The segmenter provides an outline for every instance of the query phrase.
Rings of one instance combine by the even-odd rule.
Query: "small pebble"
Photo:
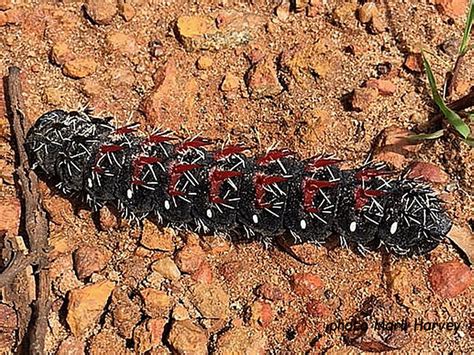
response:
[[[63,67],[63,71],[64,75],[74,79],[80,79],[92,75],[97,70],[98,64],[92,57],[78,57],[80,58],[73,59],[65,62]]]
[[[85,11],[92,21],[97,24],[102,25],[107,25],[111,24],[114,18],[118,11],[117,2],[116,0],[86,0],[84,5]]]
[[[421,73],[423,70],[423,64],[422,57],[420,53],[410,53],[406,58],[404,64],[405,67],[409,70],[416,73]]]
[[[159,273],[164,277],[168,279],[173,281],[177,281],[181,277],[181,273],[173,260],[169,257],[165,257],[153,263],[151,267],[153,271],[155,271]]]
[[[203,55],[197,60],[196,65],[198,69],[202,70],[206,70],[210,68],[213,64],[213,61],[211,57],[207,55]]]
[[[457,261],[452,261],[434,265],[429,269],[428,276],[433,291],[444,298],[453,298],[459,295],[472,285],[474,279],[473,272],[468,266]]]
[[[280,21],[284,22],[287,20],[288,20],[290,13],[290,4],[288,0],[284,0],[275,10],[275,12],[277,16]]]
[[[323,292],[324,285],[321,279],[317,275],[310,273],[297,273],[292,275],[290,283],[293,290],[297,295],[302,296],[315,296]]]
[[[148,45],[150,55],[155,58],[157,58],[161,57],[165,55],[164,45],[163,44],[159,39],[155,39],[155,40],[150,41]]]
[[[240,86],[240,79],[236,76],[232,74],[226,74],[222,82],[220,87],[221,91],[226,92],[234,91],[238,89]]]
[[[201,327],[195,324],[190,320],[174,321],[168,336],[168,341],[172,349],[178,354],[192,354],[201,355],[208,353],[207,348],[208,336],[205,330]]]

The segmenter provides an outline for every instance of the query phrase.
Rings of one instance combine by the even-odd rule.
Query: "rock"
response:
[[[273,312],[272,308],[270,304],[262,301],[255,301],[250,308],[250,323],[255,326],[260,326],[258,327],[266,328],[272,322],[273,318]]]
[[[223,79],[222,84],[221,82],[220,88],[223,92],[227,92],[236,91],[240,86],[240,79],[236,76],[232,74],[226,74]]]
[[[142,316],[140,308],[138,304],[130,299],[126,291],[125,291],[120,288],[116,288],[112,294],[112,299],[111,304],[113,324],[117,329],[120,336],[127,339],[132,338],[133,330],[140,320]]]
[[[373,2],[367,2],[361,6],[358,11],[358,17],[360,22],[365,24],[370,22],[373,18],[374,14],[378,12],[376,4]]]
[[[5,353],[10,353],[10,350],[14,348],[16,341],[16,331],[18,327],[18,320],[17,315],[14,309],[6,304],[0,303],[0,352],[5,351]]]
[[[147,123],[155,125],[162,125],[176,131],[182,128],[183,120],[192,120],[196,113],[195,108],[199,87],[196,79],[190,77],[188,72],[177,75],[177,68],[174,59],[170,58],[154,75],[155,85],[148,96],[145,97],[141,103],[141,109],[145,115]]]
[[[67,44],[68,43],[62,42],[56,42],[51,49],[50,55],[51,61],[55,64],[59,66],[63,66],[66,62],[73,60],[74,56]]]
[[[335,44],[329,40],[324,38],[318,40],[314,43],[306,46],[298,45],[288,50],[283,51],[279,58],[279,63],[280,67],[279,72],[281,78],[290,88],[293,80],[300,85],[304,85],[304,87],[310,87],[314,85],[315,79],[327,79],[333,73],[338,71],[339,62],[342,60],[335,56],[333,49]]]
[[[63,67],[63,71],[64,75],[74,79],[80,79],[92,75],[96,71],[98,64],[92,57],[79,57],[65,62]]]
[[[312,300],[306,304],[306,310],[309,315],[318,319],[323,319],[328,317],[331,313],[330,309],[323,303],[319,301],[315,300]]]
[[[468,0],[435,0],[434,2],[439,12],[443,14],[453,18],[464,15],[468,6]]]
[[[0,27],[11,24],[16,25],[21,23],[23,12],[19,9],[9,9],[9,10],[2,12],[0,12]]]
[[[183,305],[179,304],[177,304],[174,308],[172,314],[172,318],[179,321],[182,320],[190,319],[188,310]]]
[[[155,40],[150,41],[148,45],[150,55],[155,58],[158,58],[162,57],[166,54],[165,49],[163,44],[159,39],[155,39]]]
[[[93,22],[100,25],[107,25],[111,24],[114,18],[118,11],[117,2],[116,0],[86,0],[84,6],[86,14],[90,17]]]
[[[70,291],[68,299],[67,313],[66,320],[74,336],[80,337],[89,330],[92,326],[96,324],[101,314],[102,314],[107,301],[115,285],[113,282],[106,280],[77,289]]]
[[[91,355],[96,355],[111,354],[109,353],[124,355],[130,353],[127,349],[125,340],[117,336],[116,333],[111,330],[107,329],[103,329],[100,333],[94,336],[90,340],[90,344],[88,354]]]
[[[1,189],[1,185],[4,184],[12,186],[15,184],[14,176],[15,172],[15,168],[13,162],[6,160],[1,159],[0,162],[0,191]],[[7,131],[7,124],[3,125],[0,121],[0,142],[3,138],[8,139],[9,135],[6,131]],[[0,96],[2,93],[0,90]],[[8,130],[10,129],[8,125]],[[0,101],[0,105],[2,104]],[[0,116],[1,118],[1,111]]]
[[[275,12],[279,20],[284,22],[289,19],[290,13],[290,2],[286,0],[285,0],[281,2],[281,3],[275,10]]]
[[[168,341],[174,351],[178,354],[207,354],[207,346],[208,336],[204,329],[196,325],[190,320],[184,320],[182,321],[177,321],[173,322],[168,338]]]
[[[175,261],[179,269],[184,273],[193,273],[197,271],[201,265],[205,260],[205,253],[199,245],[190,244],[186,244],[182,249],[177,252],[175,257]]]
[[[423,66],[423,62],[422,58],[421,53],[409,53],[405,59],[404,66],[409,70],[416,73],[420,73],[423,72],[424,67]]]
[[[351,103],[352,109],[359,112],[364,111],[362,112],[368,111],[371,105],[376,98],[378,94],[378,90],[374,88],[368,87],[361,88],[356,88],[353,92],[351,98]]]
[[[194,15],[196,16],[183,16],[179,17],[176,23],[176,28],[180,41],[187,50],[191,51],[195,49],[210,49],[208,48],[201,48],[206,42],[206,37],[213,35],[217,32],[215,21],[216,20],[209,16]]]
[[[172,299],[168,296],[166,292],[162,291],[152,288],[146,288],[142,290],[141,289],[140,294],[143,300],[145,312],[152,318],[164,318],[168,316],[170,311],[172,307]]]
[[[177,281],[181,277],[181,273],[175,263],[171,258],[167,257],[165,257],[153,263],[151,267],[153,271],[160,273],[162,276],[168,279],[173,281]]]
[[[285,294],[278,286],[270,284],[271,283],[263,283],[257,290],[257,294],[262,297],[268,300],[272,301],[276,301],[283,300],[287,298]]]
[[[176,236],[176,234],[172,228],[164,228],[160,229],[154,224],[148,221],[145,221],[143,229],[140,243],[145,247],[149,249],[165,251],[174,251],[175,247],[174,239]]]
[[[63,256],[58,257],[51,263],[49,271],[50,271],[50,276],[52,280],[52,284],[55,290],[59,295],[64,296],[70,291],[79,287],[83,286],[83,283],[79,281],[73,269],[73,263],[71,255],[68,254]]]
[[[135,328],[133,336],[135,352],[138,354],[142,354],[152,349],[152,348],[160,346],[163,333],[166,322],[165,319],[149,319]]]
[[[381,33],[385,31],[387,27],[386,21],[385,20],[378,10],[373,14],[372,20],[370,26],[370,30],[375,34]]]
[[[116,52],[127,55],[133,55],[138,53],[139,49],[136,42],[135,38],[129,35],[122,32],[114,32],[107,35],[107,42],[109,47],[112,52]]]
[[[332,17],[337,24],[343,27],[348,27],[353,26],[354,21],[357,7],[357,1],[345,1],[338,4],[333,11]]]
[[[325,8],[324,4],[322,0],[309,0],[309,5],[307,9],[307,16],[310,17],[315,17],[324,13],[325,9]]]
[[[449,180],[449,175],[437,166],[433,164],[424,162],[414,162],[410,167],[410,171],[407,177],[409,178],[416,179],[418,178],[428,182],[442,184],[447,184]]]
[[[296,13],[304,11],[308,5],[308,0],[292,0],[294,10]]]
[[[215,283],[207,284],[201,283],[197,283],[190,288],[192,302],[204,318],[215,319],[224,319],[227,317],[229,308],[229,298],[227,294],[219,284]]]
[[[226,332],[218,338],[216,353],[220,355],[233,353],[240,354],[257,354],[262,355],[266,353],[267,339],[265,335],[262,331],[251,328],[241,326],[237,326]]]
[[[273,97],[281,93],[283,89],[277,77],[276,67],[274,63],[268,60],[262,60],[251,67],[246,76],[246,81],[251,98],[255,99],[259,99],[267,97]]]
[[[200,240],[200,244],[204,251],[209,255],[221,255],[227,252],[232,248],[232,244],[229,238],[223,236],[215,235],[210,235]]]
[[[119,217],[115,215],[111,209],[107,206],[104,206],[98,211],[99,215],[99,226],[100,230],[105,231],[110,231],[119,229],[120,225],[120,221]],[[97,90],[97,94],[103,91],[98,85],[92,87],[88,85],[84,85],[83,89],[84,91],[89,90]]]
[[[136,11],[132,4],[128,2],[123,1],[119,1],[118,4],[118,8],[120,16],[126,21],[128,22],[132,20],[135,16],[136,15]]]
[[[413,133],[403,128],[391,126],[382,131],[378,146],[374,149],[374,159],[376,160],[383,161],[398,169],[403,168],[406,164],[409,157],[419,149],[419,142],[415,142],[406,138]]]
[[[213,61],[211,57],[206,55],[200,56],[196,63],[197,68],[201,70],[206,70],[213,66]]]
[[[197,15],[179,17],[176,23],[176,31],[179,40],[187,51],[202,50],[219,50],[225,48],[232,48],[249,42],[254,38],[255,34],[265,23],[263,19],[258,16],[246,13],[242,13],[235,11],[223,11],[215,15],[211,16]]]
[[[324,287],[322,280],[316,275],[311,273],[297,273],[292,275],[290,283],[293,290],[297,295],[302,296],[315,296],[319,294],[322,294]]]
[[[70,336],[63,341],[62,341],[56,353],[56,355],[84,355],[85,353],[85,346],[84,342],[72,336]]]
[[[9,235],[14,236],[18,235],[18,231],[20,223],[21,207],[19,200],[17,198],[9,196],[10,197],[0,198],[0,230],[6,230]]]
[[[206,260],[204,260],[199,267],[195,272],[193,272],[191,276],[194,281],[206,284],[210,284],[212,282],[213,278],[212,270],[209,264]]]
[[[74,265],[78,278],[82,280],[90,276],[95,272],[101,271],[109,262],[113,253],[103,247],[94,247],[85,245],[80,247],[75,251],[73,255]]]
[[[378,79],[369,79],[365,85],[369,88],[373,88],[377,89],[379,94],[385,96],[393,95],[396,91],[397,89],[396,85],[391,82],[390,80]]]
[[[473,272],[467,265],[456,261],[452,261],[431,266],[428,272],[428,276],[431,287],[435,293],[444,298],[453,298],[461,294],[461,293],[472,285],[474,277]]]
[[[0,11],[5,11],[11,9],[13,7],[13,3],[12,0],[0,0]]]

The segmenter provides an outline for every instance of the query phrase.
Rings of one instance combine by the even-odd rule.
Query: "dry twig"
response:
[[[23,221],[23,228],[25,232],[29,249],[28,254],[15,255],[6,269],[0,276],[0,286],[7,285],[18,274],[31,264],[34,268],[36,276],[36,299],[31,306],[33,311],[28,334],[29,354],[43,354],[45,338],[48,327],[48,318],[50,307],[49,295],[50,291],[50,282],[48,272],[44,268],[48,262],[47,254],[48,250],[48,237],[49,233],[47,215],[42,205],[38,189],[38,179],[36,175],[30,168],[26,151],[24,146],[27,129],[28,121],[26,120],[20,80],[20,69],[16,67],[10,67],[7,83],[7,105],[16,144],[18,184],[23,205],[24,216]]]

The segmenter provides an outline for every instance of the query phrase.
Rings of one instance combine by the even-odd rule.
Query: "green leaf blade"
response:
[[[424,140],[431,140],[439,138],[443,136],[445,131],[446,130],[442,129],[432,133],[424,134],[411,135],[407,137],[407,139],[415,141]]]
[[[422,55],[424,67],[427,75],[433,98],[435,102],[447,120],[465,140],[470,134],[470,129],[468,125],[463,121],[459,115],[448,107],[445,103],[438,91],[436,81],[428,61],[423,53]]]

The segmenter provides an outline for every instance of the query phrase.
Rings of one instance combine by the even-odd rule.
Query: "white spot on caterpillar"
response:
[[[166,210],[169,210],[170,208],[170,202],[167,200],[164,201],[164,206]]]
[[[133,191],[130,189],[128,189],[127,192],[127,198],[131,199],[133,195]]]
[[[89,178],[87,179],[88,185],[89,186],[87,187],[92,188],[93,184],[91,179]]]
[[[211,209],[207,209],[206,214],[208,218],[212,218],[213,216],[213,214]]]
[[[300,221],[300,225],[301,229],[304,229],[302,230],[306,229],[307,225],[306,221],[303,219]]]
[[[396,233],[398,226],[398,222],[394,222],[391,226],[390,228],[390,232],[392,235]]]
[[[259,222],[258,217],[255,213],[252,217],[253,223],[257,224]]]
[[[355,232],[355,231],[357,227],[357,225],[355,221],[353,221],[350,225],[350,226],[349,228],[351,232]]]

